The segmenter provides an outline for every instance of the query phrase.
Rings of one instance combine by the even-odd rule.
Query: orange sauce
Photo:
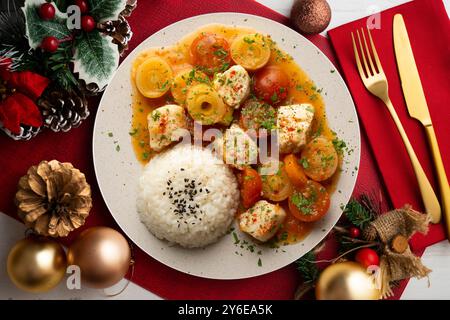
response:
[[[180,72],[193,67],[190,60],[189,49],[192,42],[202,32],[214,33],[223,37],[230,43],[236,38],[244,34],[251,34],[258,31],[249,28],[220,25],[209,25],[199,29],[193,33],[188,35],[172,46],[168,47],[152,48],[140,53],[133,63],[131,72],[132,94],[132,125],[130,132],[132,144],[137,158],[144,166],[156,153],[151,150],[149,144],[149,134],[147,128],[147,116],[152,110],[169,103],[174,103],[169,91],[164,97],[157,99],[150,99],[143,96],[136,88],[135,79],[136,70],[148,57],[155,56],[163,58],[171,67],[174,75]],[[274,42],[271,51],[271,56],[268,65],[277,65],[287,74],[290,80],[290,86],[285,104],[290,102],[301,103],[311,103],[315,109],[315,117],[312,125],[311,136],[321,135],[331,139],[335,139],[335,133],[329,128],[326,117],[324,102],[321,93],[321,89],[316,87],[314,83],[289,55],[280,50]],[[300,223],[295,228],[288,223],[283,225],[277,235],[279,244],[295,243],[304,238],[310,232],[314,223]],[[335,182],[339,175],[338,171],[331,180],[324,185],[330,193],[334,190]],[[290,215],[288,208],[284,203],[285,210]]]

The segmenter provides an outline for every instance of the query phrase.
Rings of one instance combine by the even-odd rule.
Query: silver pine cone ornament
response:
[[[43,161],[37,165],[30,168],[25,176],[20,178],[15,199],[19,217],[24,221],[27,226],[31,228],[40,235],[56,237],[65,237],[73,230],[78,228],[84,224],[92,206],[91,189],[89,185],[86,181],[85,175],[75,168],[69,163],[62,163],[56,160],[50,161]]]
[[[59,132],[61,131],[66,132],[77,127],[89,116],[88,101],[83,93],[79,93],[73,90],[68,91],[60,88],[56,89],[49,88],[39,99],[37,103],[41,110],[44,122],[44,126],[55,132]]]

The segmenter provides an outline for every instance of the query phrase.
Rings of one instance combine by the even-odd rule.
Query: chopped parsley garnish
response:
[[[234,244],[238,244],[240,241],[236,233],[236,232],[233,231],[232,233],[234,240]]]
[[[159,90],[162,91],[166,91],[168,86],[169,86],[169,80],[166,80],[160,87],[159,85]]]
[[[329,155],[327,156],[322,156],[321,159],[321,163],[322,167],[326,168],[325,167],[329,166],[330,162],[334,160],[334,156],[333,155]]]
[[[332,140],[333,145],[336,150],[339,154],[342,154],[344,149],[347,147],[345,141],[342,140],[338,138],[336,138]]]
[[[225,71],[229,68],[230,64],[231,63],[226,62],[228,63],[224,63],[221,67],[219,71],[221,72]]]
[[[305,197],[303,194],[296,192],[292,195],[291,200],[292,204],[293,204],[297,207],[299,211],[306,215],[310,215],[314,212],[312,206],[315,202],[317,197],[317,193],[313,193],[309,196],[311,197]]]
[[[138,132],[138,128],[133,128],[129,133],[130,136],[133,136],[137,134]]]
[[[305,158],[301,158],[299,161],[299,162],[302,166],[302,167],[306,169],[309,168],[309,163],[307,159]]]
[[[262,267],[262,261],[260,257],[258,260],[258,266],[261,267]]]
[[[218,49],[214,51],[214,55],[218,56],[220,58],[224,58],[228,56],[228,52],[221,47],[219,48]]]
[[[116,145],[116,148],[115,148],[118,153],[120,150],[120,145]]]
[[[153,121],[158,121],[160,119],[161,115],[159,111],[154,111],[151,116]]]
[[[112,132],[108,132],[108,137],[113,137],[113,133]]]
[[[248,37],[244,37],[243,41],[244,39],[244,43],[245,42],[248,44],[252,44],[256,41]]]
[[[274,104],[275,103],[278,101],[278,96],[277,92],[274,92],[272,96],[271,95],[271,100]]]

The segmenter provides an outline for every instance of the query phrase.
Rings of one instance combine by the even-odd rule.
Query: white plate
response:
[[[343,80],[332,64],[318,48],[298,33],[283,25],[268,19],[252,15],[233,13],[218,13],[198,16],[183,20],[169,26],[152,35],[137,47],[120,66],[104,94],[96,118],[93,140],[93,159],[98,183],[106,204],[119,225],[134,243],[155,259],[177,270],[201,277],[219,279],[238,279],[256,276],[271,272],[290,264],[317,245],[335,225],[342,213],[340,206],[347,203],[355,185],[360,154],[360,137],[358,120],[352,99]],[[337,186],[337,191],[331,196],[331,207],[325,218],[318,222],[311,233],[300,243],[283,247],[278,250],[261,247],[252,252],[235,244],[232,234],[226,235],[217,243],[202,249],[184,249],[177,246],[171,246],[153,236],[140,221],[135,207],[138,179],[144,167],[136,160],[129,134],[131,123],[131,97],[130,68],[135,57],[144,49],[171,45],[200,27],[212,23],[246,26],[271,35],[281,48],[292,56],[300,66],[323,92],[329,124],[354,152],[345,155],[343,170]],[[109,132],[113,133],[113,137],[108,136]],[[258,266],[259,257],[262,265]],[[246,236],[239,234],[240,239]],[[118,144],[121,151],[116,150]],[[261,249],[261,255],[256,254]]]

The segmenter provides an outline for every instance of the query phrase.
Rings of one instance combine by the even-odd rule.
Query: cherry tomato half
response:
[[[296,190],[289,198],[289,208],[291,213],[299,220],[305,222],[313,222],[322,218],[327,212],[330,206],[330,197],[327,191],[320,183],[310,180],[309,179],[305,187]]]
[[[192,43],[190,49],[191,58],[195,66],[199,67],[209,74],[213,74],[220,71],[225,71],[231,62],[230,47],[226,39],[217,35],[208,33],[201,33]]]
[[[257,96],[268,103],[273,104],[277,104],[286,99],[288,92],[289,82],[289,78],[283,70],[277,66],[268,66],[258,71],[255,75],[254,84],[254,90]]]
[[[257,171],[251,168],[245,168],[242,172],[239,179],[240,183],[240,190],[241,194],[242,204],[246,209],[252,206],[260,199],[262,190],[262,181],[260,176]]]

